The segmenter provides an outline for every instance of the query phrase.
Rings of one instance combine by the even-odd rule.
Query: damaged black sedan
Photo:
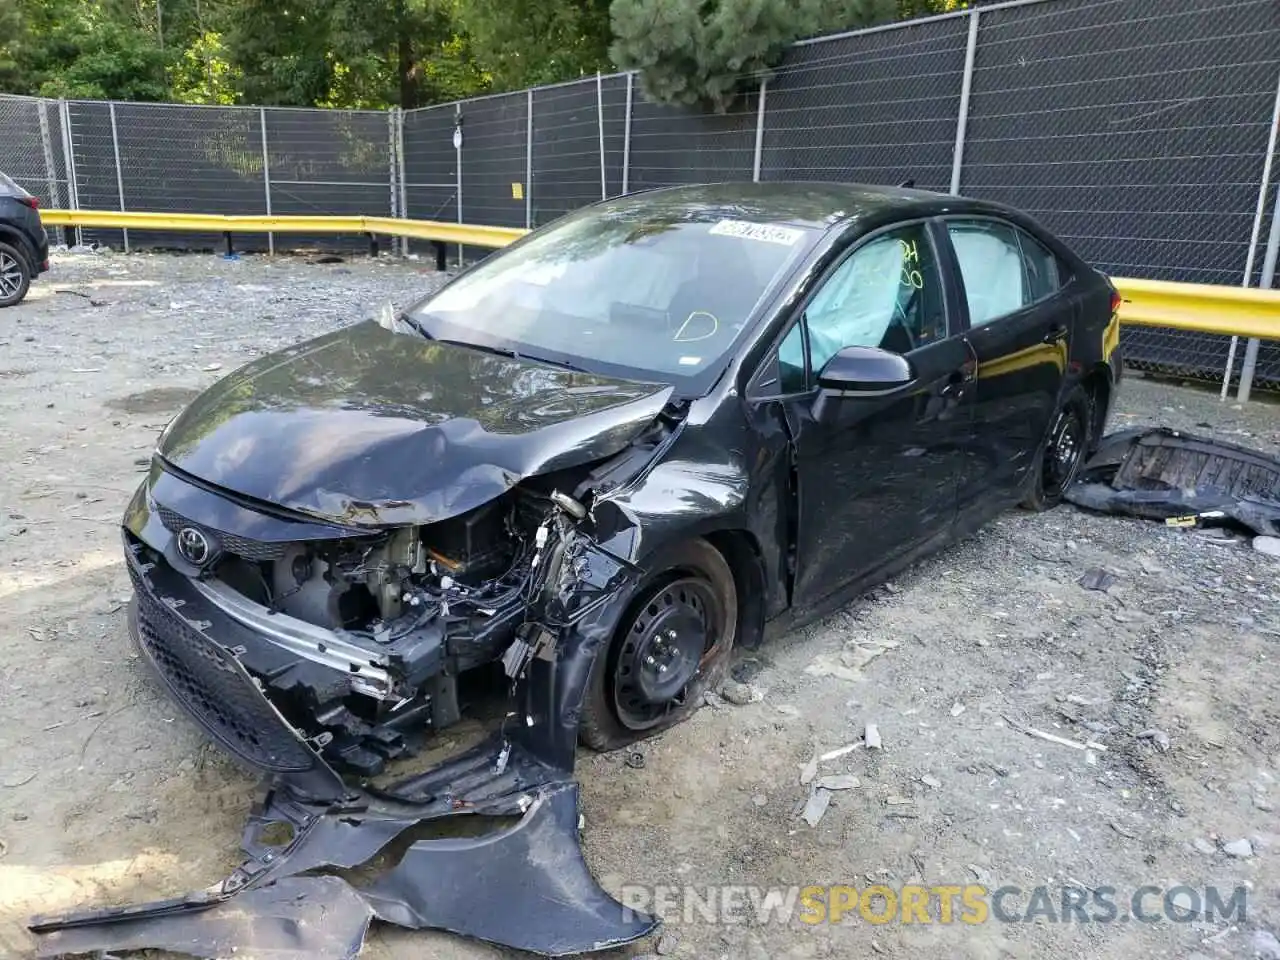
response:
[[[744,184],[665,189],[604,202],[567,216],[482,262],[400,315],[349,327],[255,361],[212,387],[169,425],[124,521],[124,547],[137,595],[131,622],[141,649],[179,703],[225,748],[273,778],[302,812],[275,809],[300,835],[275,861],[342,864],[352,853],[299,854],[332,808],[388,811],[343,773],[372,776],[465,711],[465,677],[498,662],[510,685],[510,704],[494,740],[470,756],[391,791],[404,822],[466,810],[521,814],[562,804],[577,742],[608,750],[660,731],[686,717],[726,670],[732,650],[828,610],[1011,505],[1055,506],[1100,435],[1119,379],[1117,295],[1108,281],[1026,216],[996,205],[913,190],[813,184]],[[615,945],[648,929],[583,925],[576,938],[530,937],[503,924],[460,928],[418,912],[416,920],[547,954]],[[233,893],[274,871],[254,843]],[[412,896],[366,900],[375,915],[401,923]]]

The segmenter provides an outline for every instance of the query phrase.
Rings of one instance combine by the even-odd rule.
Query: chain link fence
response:
[[[356,111],[51,101],[0,96],[0,167],[51,206],[187,212],[376,214],[534,228],[603,197],[672,184],[737,180],[814,180],[915,185],[1002,201],[1030,212],[1102,270],[1115,275],[1256,286],[1276,254],[1267,242],[1280,174],[1275,142],[1280,108],[1280,4],[1273,0],[1007,0],[948,15],[798,43],[777,69],[720,115],[648,103],[635,76],[619,74],[408,111]],[[1168,330],[1125,328],[1123,342],[1127,363],[1146,370],[1205,379],[1223,378],[1230,338]],[[220,238],[85,229],[84,239],[105,243],[216,247]],[[331,246],[345,242],[332,237],[238,237],[240,248],[271,249],[274,242]],[[1257,378],[1280,385],[1280,346],[1266,341],[1257,353]],[[464,260],[486,251],[460,250]]]

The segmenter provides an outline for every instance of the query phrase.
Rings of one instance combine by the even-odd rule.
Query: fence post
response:
[[[395,121],[395,152],[399,190],[399,217],[409,220],[407,185],[407,163],[406,159],[404,133],[405,111],[397,106]],[[409,245],[410,239],[407,235],[400,238],[401,255],[407,257],[410,252]]]
[[[46,188],[48,192],[48,205],[57,208],[61,207],[61,200],[56,173],[48,116],[46,111],[51,105],[48,101],[40,100],[37,104],[38,115],[44,159],[46,168]],[[63,227],[56,228],[59,242],[65,243],[65,232]]]
[[[634,74],[629,71],[626,75],[627,80],[626,89],[626,104],[624,130],[624,138],[621,187],[623,196],[629,192],[629,170],[631,147],[632,115],[633,99],[633,86]]]
[[[271,156],[266,145],[266,109],[264,105],[257,109],[257,121],[262,129],[262,188],[265,192],[266,198],[266,215],[271,216]],[[275,256],[275,234],[268,231],[266,235],[266,253],[270,256]]]
[[[460,224],[463,222],[463,208],[462,137],[462,123],[461,102],[456,102],[455,107],[455,127],[453,137],[453,141],[455,149],[455,162],[456,172],[455,176],[456,214],[456,222]],[[463,246],[460,242],[458,246],[458,263],[461,268],[463,260]]]
[[[980,11],[975,8],[970,14],[968,38],[957,123],[950,188],[951,195],[957,195],[960,189],[965,143],[978,36]]]
[[[602,75],[598,70],[597,75],[597,100],[599,155],[601,187],[601,199],[607,199],[608,195],[605,149],[604,120],[602,85]]]
[[[1274,284],[1278,257],[1280,257],[1280,187],[1276,191],[1276,200],[1272,215],[1271,227],[1259,285],[1263,289],[1271,289]],[[1250,338],[1247,344],[1241,374],[1238,396],[1238,400],[1242,403],[1249,402],[1260,344],[1259,338]]]
[[[397,129],[397,107],[390,107],[387,111],[388,126],[387,131],[387,146],[389,189],[389,201],[390,217],[400,217],[399,208],[398,176],[396,155]]]
[[[1242,285],[1245,289],[1251,285],[1253,268],[1256,257],[1266,205],[1266,197],[1270,182],[1277,144],[1277,137],[1280,132],[1280,80],[1278,80],[1276,97],[1266,153],[1247,255]],[[1230,342],[1220,395],[1220,400],[1227,400],[1239,338],[1233,335]],[[1244,389],[1243,370],[1240,389]],[[1253,350],[1255,361],[1257,351],[1256,346]],[[1250,365],[1250,378],[1253,371]]]
[[[59,107],[61,132],[68,178],[68,199],[71,209],[79,210],[77,182],[72,134],[68,103],[66,100],[59,100]],[[83,240],[81,226],[74,227],[75,244],[80,245]]]
[[[118,137],[115,105],[115,101],[108,101],[109,113],[119,201],[118,205],[121,212],[126,210],[123,189],[122,167]],[[130,252],[129,236],[127,227],[122,229],[124,250],[126,254]]]
[[[759,182],[761,178],[761,168],[767,92],[768,81],[765,77],[760,83],[759,92],[753,164],[753,182]]]
[[[532,189],[533,167],[533,141],[534,119],[533,115],[534,105],[533,88],[529,88],[527,92],[527,121],[525,185],[524,189],[526,229],[532,229]]]

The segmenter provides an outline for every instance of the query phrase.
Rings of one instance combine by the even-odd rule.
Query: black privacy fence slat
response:
[[[947,191],[950,184],[968,31],[967,20],[954,18],[921,24],[915,29],[864,34],[795,48],[776,77],[767,83],[761,176],[765,180],[814,180],[896,184],[913,179],[919,188]]]
[[[584,205],[627,192],[706,181],[809,180],[915,185],[1002,201],[1028,211],[1100,268],[1112,275],[1235,285],[1260,283],[1280,168],[1263,184],[1280,83],[1280,3],[1273,0],[1018,0],[975,4],[959,13],[798,43],[767,78],[744,78],[747,91],[723,112],[652,104],[637,76],[612,75],[407,111],[357,111],[60,101],[0,96],[0,167],[51,207],[249,214],[374,214],[514,227],[540,227]],[[1124,328],[1126,363],[1153,371],[1214,381],[1225,374],[1230,338],[1161,329]],[[238,250],[364,246],[363,237],[236,236]],[[129,231],[131,245],[220,249],[221,236]],[[1267,340],[1259,352],[1257,376],[1263,384],[1280,387],[1280,343]],[[120,245],[122,230],[66,230],[64,239]],[[488,250],[450,248],[450,259],[479,260]],[[398,240],[397,248],[430,256],[431,243]]]

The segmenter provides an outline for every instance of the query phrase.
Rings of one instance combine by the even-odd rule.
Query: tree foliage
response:
[[[0,92],[83,98],[346,107],[418,106],[493,91],[568,80],[617,67],[640,70],[648,95],[664,102],[728,105],[746,77],[773,66],[796,37],[963,6],[961,0],[0,0]]]
[[[898,0],[669,0],[614,0],[611,13],[615,40],[609,52],[620,68],[638,70],[647,97],[658,102],[692,105],[705,104],[724,112],[744,86],[756,83],[777,64],[790,44],[803,37],[867,26],[895,18]]]

